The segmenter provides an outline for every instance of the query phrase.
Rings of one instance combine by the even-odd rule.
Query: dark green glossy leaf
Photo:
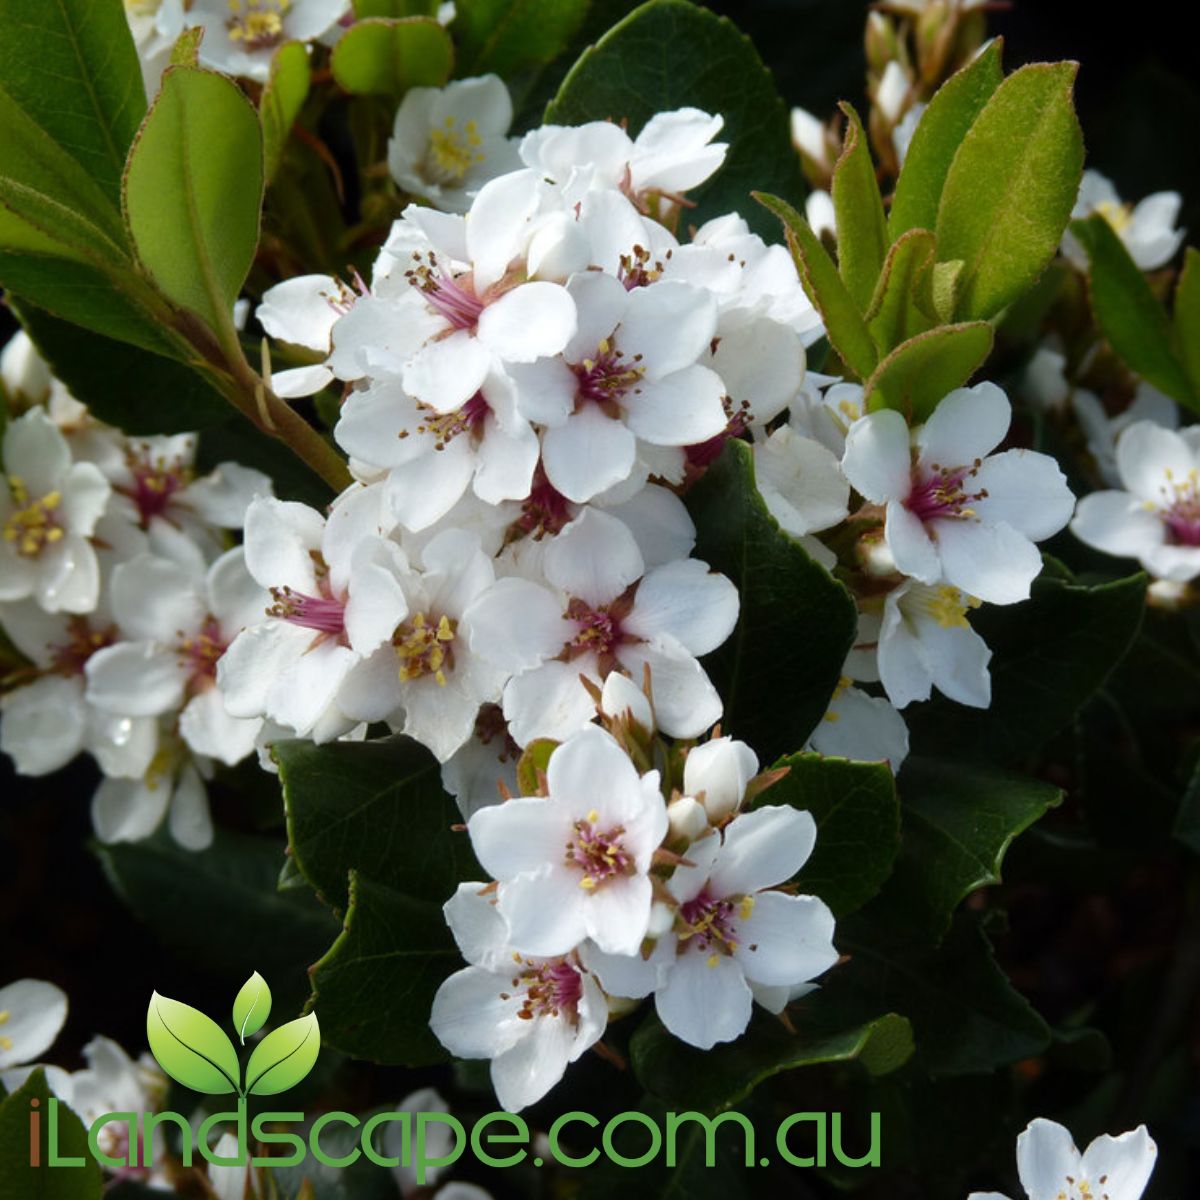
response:
[[[724,701],[724,723],[755,748],[762,760],[769,761],[802,745],[826,710],[857,627],[854,607],[847,592],[771,518],[755,485],[751,449],[744,442],[732,441],[687,499],[698,530],[696,555],[737,584],[741,600],[739,621],[729,640],[705,662]]]
[[[342,911],[346,906],[348,874],[353,869],[371,880],[440,905],[451,896],[459,882],[482,877],[470,849],[467,835],[450,828],[463,820],[453,800],[442,790],[439,766],[433,756],[416,742],[398,737],[381,742],[316,744],[290,740],[274,745],[287,811],[291,852],[301,872],[329,904]]]
[[[1176,346],[1189,378],[1193,394],[1200,397],[1200,251],[1188,246],[1185,251],[1184,266],[1175,292],[1173,321]]]

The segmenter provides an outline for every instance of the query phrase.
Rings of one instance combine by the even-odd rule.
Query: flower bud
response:
[[[600,707],[604,715],[615,720],[629,719],[647,731],[653,731],[655,725],[650,703],[646,696],[631,679],[617,672],[610,672],[603,685],[600,702]]]
[[[873,12],[868,14],[865,37],[865,50],[869,69],[874,73],[882,73],[890,62],[894,60],[899,53],[899,46],[894,23],[881,13]]]
[[[684,769],[684,790],[689,795],[701,799],[710,820],[716,822],[735,812],[742,802],[748,782],[758,771],[758,758],[747,744],[728,737],[721,737],[695,747],[689,752]]]
[[[52,378],[49,366],[41,356],[28,335],[22,330],[13,336],[0,353],[0,380],[11,404],[23,408],[45,401],[51,389]]]
[[[708,818],[705,808],[701,803],[689,796],[684,796],[670,803],[667,808],[669,827],[668,841],[672,843],[690,843],[698,839],[708,829]]]
[[[889,125],[893,125],[900,119],[910,88],[910,81],[903,67],[897,61],[893,60],[887,63],[878,84],[875,94],[875,104]]]
[[[530,278],[554,282],[564,281],[573,274],[586,269],[589,263],[590,247],[586,236],[575,221],[566,213],[553,213],[544,218],[530,239],[527,255],[527,271]]]
[[[652,905],[647,932],[647,937],[654,940],[662,937],[670,931],[674,925],[675,913],[671,907],[661,901],[657,901]]]

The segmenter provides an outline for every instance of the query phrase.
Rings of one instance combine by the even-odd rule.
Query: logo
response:
[[[151,1051],[165,1074],[192,1090],[212,1095],[235,1093],[241,1098],[279,1094],[301,1082],[314,1067],[320,1048],[320,1030],[315,1012],[287,1023],[269,1033],[252,1049],[243,1072],[236,1047],[218,1024],[199,1010],[154,992],[147,1013],[147,1034]],[[271,1012],[272,997],[267,983],[256,970],[239,991],[232,1006],[232,1024],[242,1046],[263,1027]]]

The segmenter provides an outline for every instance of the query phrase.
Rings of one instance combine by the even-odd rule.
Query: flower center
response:
[[[556,1017],[565,1014],[574,1021],[576,1006],[582,995],[581,974],[575,966],[561,958],[538,963],[522,959],[520,955],[514,953],[513,958],[518,965],[524,964],[525,969],[513,978],[512,987],[516,993],[524,992],[524,999],[517,1015],[519,1019],[528,1020],[543,1016]],[[508,995],[502,994],[502,999],[509,999]]]
[[[283,39],[284,31],[283,19],[292,7],[292,0],[229,0],[230,17],[226,23],[230,39],[233,43],[241,43],[246,50],[254,51],[274,46]]]
[[[4,1035],[0,1035],[0,1050],[7,1052],[13,1050],[13,1043],[11,1039]],[[0,1027],[8,1022],[11,1014],[8,1010],[0,1011]]]
[[[1105,219],[1116,233],[1121,234],[1132,224],[1132,207],[1128,204],[1111,201],[1103,201],[1095,206],[1095,211]]]
[[[1085,1179],[1076,1180],[1068,1175],[1064,1180],[1066,1187],[1057,1193],[1056,1200],[1110,1200],[1107,1191],[1101,1190],[1098,1198],[1091,1182]],[[1097,1183],[1100,1189],[1104,1189],[1108,1181],[1108,1174],[1098,1177]]]
[[[438,413],[430,408],[428,417],[422,416],[422,423],[416,427],[417,434],[433,436],[435,440],[434,450],[441,451],[454,437],[464,433],[476,436],[481,435],[482,427],[491,410],[482,393],[478,392],[459,409],[449,413]],[[402,440],[410,435],[406,428],[398,434]]]
[[[635,870],[633,859],[623,845],[624,827],[616,826],[606,831],[598,830],[599,813],[592,809],[585,818],[574,822],[575,837],[566,844],[566,864],[581,870],[580,887],[591,892],[615,877],[632,874]]]
[[[959,628],[971,628],[965,614],[968,610],[980,607],[981,602],[977,598],[965,595],[958,589],[948,584],[932,587],[915,587],[906,600],[905,606],[911,605],[917,611],[932,618],[942,629]]]
[[[61,492],[56,490],[32,501],[20,477],[13,475],[8,478],[10,491],[17,508],[4,522],[4,539],[12,545],[22,557],[38,557],[46,545],[60,541],[65,533],[59,522],[58,510],[61,503]]]
[[[939,519],[969,519],[977,516],[969,504],[987,496],[986,489],[974,494],[966,492],[963,486],[965,480],[974,475],[980,464],[978,460],[972,467],[945,468],[932,463],[928,474],[915,479],[909,496],[904,503],[907,508],[924,523]]]
[[[453,116],[447,116],[442,127],[431,130],[429,150],[425,162],[424,174],[429,181],[435,183],[460,183],[469,168],[485,161],[485,156],[479,148],[483,144],[475,120],[469,120],[459,129]]]
[[[536,468],[529,496],[522,504],[522,514],[514,523],[512,536],[517,537],[520,533],[531,535],[536,541],[544,536],[558,534],[574,517],[575,511],[570,501],[549,482],[540,460]]]
[[[182,459],[151,458],[147,446],[131,453],[127,456],[127,466],[133,478],[132,486],[119,489],[132,500],[137,508],[142,528],[148,528],[152,518],[164,515],[172,502],[173,497],[192,481],[193,473]]]
[[[322,634],[341,635],[344,631],[344,603],[331,595],[313,596],[297,592],[287,586],[270,588],[270,593],[274,602],[266,611],[268,615],[299,626],[312,629]]]
[[[571,641],[565,645],[564,654],[567,661],[585,654],[594,654],[598,656],[601,673],[606,675],[617,666],[615,652],[619,646],[641,640],[623,630],[622,622],[632,610],[636,584],[609,604],[594,608],[585,601],[577,598],[569,599],[565,616],[577,626],[577,632]]]
[[[453,643],[456,637],[457,622],[444,615],[436,619],[419,611],[407,622],[399,626],[393,635],[392,644],[400,664],[399,675],[401,682],[407,682],[433,675],[439,686],[446,686],[446,669],[453,669]]]
[[[409,283],[420,290],[429,304],[449,321],[452,326],[459,329],[473,329],[485,307],[485,303],[476,297],[470,285],[470,275],[455,277],[448,271],[440,267],[435,254],[429,252],[427,263],[421,252],[413,252],[413,259],[416,265],[404,273]]]
[[[739,944],[734,918],[746,921],[754,910],[754,896],[715,898],[706,887],[696,897],[680,906],[679,915],[686,928],[680,935],[681,950],[693,946],[708,956],[707,962],[710,967],[716,967],[721,955],[731,955]]]
[[[50,647],[51,671],[69,677],[82,674],[89,658],[101,649],[116,642],[116,630],[111,626],[102,630],[93,629],[86,616],[72,616],[67,623],[67,642]]]
[[[228,647],[215,616],[207,615],[200,631],[195,637],[183,638],[178,647],[181,665],[189,670],[189,684],[193,691],[205,689],[215,680],[217,662]]]
[[[627,290],[632,290],[637,287],[647,286],[660,278],[664,269],[664,263],[660,261],[651,262],[651,252],[641,245],[635,245],[631,253],[620,256],[618,264],[618,277]],[[671,251],[667,250],[666,258],[671,256]]]
[[[1168,467],[1165,471],[1166,483],[1161,489],[1165,498],[1159,514],[1167,530],[1168,537],[1172,544],[1187,546],[1200,546],[1200,473],[1194,468],[1180,481]]]
[[[337,290],[336,294],[324,294],[324,298],[334,312],[341,316],[345,316],[355,305],[360,298],[371,295],[370,287],[363,279],[357,269],[353,269],[350,284],[338,279],[334,280]]]
[[[636,393],[641,390],[636,386],[644,375],[644,368],[639,365],[641,354],[627,360],[606,338],[599,344],[595,357],[586,359],[572,367],[578,382],[576,403],[578,408],[583,402],[596,402],[609,417],[620,418],[620,401],[631,389]]]
[[[515,761],[521,757],[522,750],[512,737],[501,706],[495,703],[485,703],[481,708],[475,722],[474,735],[483,746],[490,746],[494,741],[499,743],[501,747],[499,758],[501,762]]]

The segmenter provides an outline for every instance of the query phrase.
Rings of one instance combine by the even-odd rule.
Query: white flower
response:
[[[36,979],[22,979],[0,987],[0,1071],[35,1061],[51,1046],[65,1022],[68,1004],[66,995],[56,985]]]
[[[985,383],[951,392],[912,437],[901,413],[888,409],[869,414],[854,425],[847,436],[843,468],[852,485],[870,502],[886,506],[885,539],[899,571],[927,584],[946,582],[989,603],[1005,604],[1027,599],[1042,562],[1034,543],[1061,530],[1071,516],[1075,501],[1055,460],[1043,454],[1015,449],[987,457],[1008,431],[1011,414],[1008,400],[996,385]]]
[[[0,486],[0,602],[32,597],[48,612],[88,613],[96,607],[100,586],[100,566],[90,540],[110,498],[111,487],[98,468],[91,463],[73,463],[67,441],[44,410],[36,407],[8,424],[3,440],[3,462],[6,478]]]
[[[574,955],[547,958],[526,956],[510,946],[504,920],[478,883],[462,883],[443,911],[469,967],[450,976],[437,990],[430,1018],[431,1030],[454,1056],[491,1060],[491,1081],[502,1108],[517,1112],[544,1096],[561,1078],[566,1069],[603,1035],[607,1019],[606,1001],[595,979],[580,966]]]
[[[811,853],[817,832],[811,814],[784,807],[768,806],[738,815],[719,833],[712,833],[686,850],[690,866],[679,866],[666,884],[677,906],[673,930],[662,937],[648,960],[622,961],[606,953],[585,949],[584,960],[611,994],[636,996],[654,990],[656,1011],[667,1029],[682,1040],[703,1050],[739,1037],[749,1022],[754,1000],[776,1013],[812,987],[810,981],[836,963],[839,955],[833,944],[834,916],[819,898],[770,890],[794,877]]]
[[[205,780],[211,776],[211,767],[207,759],[193,755],[181,740],[168,730],[161,730],[159,749],[142,778],[105,778],[93,796],[91,810],[92,822],[98,838],[107,843],[138,841],[150,836],[166,820],[169,834],[183,848],[195,851],[206,849],[212,842],[213,830]]]
[[[240,632],[217,663],[217,681],[230,715],[243,718],[265,716],[301,735],[323,742],[342,735],[355,723],[337,708],[338,695],[352,667],[389,639],[408,607],[396,575],[407,565],[400,548],[383,540],[384,525],[378,489],[353,487],[336,502],[328,520],[300,503],[257,499],[246,512],[245,563],[253,579],[275,597],[266,619]]]
[[[263,472],[232,462],[224,462],[208,475],[196,478],[194,464],[198,442],[195,433],[139,438],[126,440],[123,456],[104,470],[113,488],[112,511],[147,532],[154,552],[200,568],[227,545],[217,530],[242,529],[248,504],[258,496],[272,496],[272,482]]]
[[[32,665],[30,681],[14,688],[0,699],[0,750],[12,757],[19,773],[37,776],[59,769],[84,750],[92,754],[106,776],[139,778],[147,771],[157,749],[158,729],[155,719],[107,712],[86,701],[85,665],[96,653],[114,642],[118,632],[105,606],[88,616],[46,613],[31,600],[0,606],[0,626]]]
[[[741,806],[748,782],[758,773],[759,765],[757,757],[749,745],[726,736],[712,739],[689,750],[684,765],[683,789],[685,796],[701,801],[709,819],[715,823],[737,811]]]
[[[509,368],[517,386],[517,408],[524,417],[547,427],[542,440],[542,459],[547,478],[560,493],[577,502],[587,501],[627,479],[635,469],[638,439],[659,446],[679,447],[704,441],[722,432],[727,424],[721,377],[698,362],[709,346],[717,328],[717,305],[710,294],[674,280],[627,290],[617,278],[596,271],[573,276],[566,287],[578,313],[578,328],[560,357]]]
[[[667,831],[667,818],[657,770],[641,776],[615,740],[600,728],[591,727],[573,735],[552,753],[547,770],[548,795],[516,798],[477,811],[467,825],[473,847],[483,867],[498,881],[498,911],[507,921],[513,946],[523,953],[545,955],[567,954],[588,937],[608,953],[636,953],[647,933],[652,899],[650,864]]]
[[[200,61],[204,65],[231,75],[267,82],[274,51],[286,41],[312,42],[328,32],[350,10],[349,0],[193,0],[186,10],[185,21],[188,28],[202,26],[206,32],[200,49]]]
[[[1143,380],[1137,386],[1134,401],[1122,412],[1110,418],[1099,398],[1092,392],[1080,388],[1073,394],[1072,403],[1076,418],[1085,436],[1088,450],[1095,461],[1098,472],[1104,483],[1116,489],[1122,485],[1116,457],[1116,442],[1119,435],[1133,423],[1147,421],[1173,431],[1179,426],[1179,410],[1174,401]]]
[[[392,137],[388,145],[388,166],[398,186],[448,212],[466,212],[479,188],[488,181],[521,165],[515,142],[506,137],[513,115],[511,98],[504,83],[496,74],[453,81],[443,88],[416,87],[408,90],[397,112]]]
[[[907,727],[902,716],[888,699],[873,696],[853,686],[850,677],[843,677],[830,700],[829,707],[809,738],[808,748],[827,756],[870,762],[885,761],[895,775],[908,754],[909,740]]]
[[[1104,1135],[1095,1138],[1081,1155],[1067,1129],[1058,1123],[1038,1117],[1017,1138],[1017,1162],[1020,1182],[1030,1200],[1140,1200],[1154,1168],[1158,1149],[1144,1125],[1115,1137]],[[1008,1200],[1001,1193],[971,1193],[969,1200]]]
[[[644,205],[658,195],[669,200],[704,182],[723,164],[728,145],[711,141],[723,127],[723,119],[690,107],[654,115],[633,140],[620,126],[610,122],[597,121],[578,126],[543,125],[527,134],[520,144],[521,160],[545,177],[567,187],[573,196],[593,188],[621,189]]]
[[[186,0],[126,0],[125,12],[141,66],[147,99],[153,100],[159,89],[163,72],[170,64],[172,46],[185,27],[184,13]]]
[[[588,509],[546,548],[542,562],[548,586],[517,577],[502,578],[470,609],[471,649],[516,676],[505,686],[503,708],[513,736],[521,746],[538,737],[563,738],[594,718],[594,702],[579,680],[581,673],[599,685],[613,670],[622,670],[640,683],[648,666],[658,726],[673,737],[698,737],[720,717],[720,700],[696,658],[718,647],[733,629],[739,608],[736,587],[696,559],[680,560],[647,570],[634,538],[620,521],[598,510]]]
[[[143,555],[117,567],[111,580],[113,616],[127,639],[101,649],[87,661],[87,700],[108,712],[138,717],[161,716],[179,711],[179,732],[194,752],[233,765],[253,751],[261,720],[231,717],[215,684],[217,663],[240,630],[261,619],[270,597],[247,572],[241,546],[224,553],[205,574],[198,574],[168,560]]]
[[[428,543],[422,554],[421,570],[400,570],[379,578],[389,589],[396,588],[399,607],[388,616],[380,609],[379,619],[392,622],[371,654],[349,672],[338,701],[347,716],[364,721],[386,720],[429,748],[444,763],[471,738],[482,705],[498,701],[507,674],[475,653],[468,609],[495,582],[494,568],[473,534],[462,530],[445,530]],[[351,600],[357,580],[351,579]]]
[[[1148,571],[1158,578],[1183,583],[1200,575],[1200,427],[1193,426],[1178,432],[1147,421],[1139,421],[1125,429],[1116,442],[1116,464],[1123,490],[1099,491],[1083,498],[1070,528],[1086,544],[1111,555],[1137,558]]]
[[[1156,193],[1146,197],[1135,206],[1124,203],[1110,180],[1099,172],[1089,169],[1083,175],[1076,204],[1070,216],[1077,220],[1099,213],[1112,226],[1137,266],[1144,271],[1156,270],[1171,260],[1183,242],[1185,231],[1175,227],[1183,200],[1179,193],[1168,191]],[[1088,270],[1088,256],[1074,235],[1068,231],[1063,236],[1062,251],[1080,270]]]
[[[966,612],[980,603],[949,584],[925,585],[910,579],[887,595],[878,638],[878,676],[891,702],[899,709],[913,701],[929,699],[933,686],[958,703],[986,709],[990,702],[989,648],[967,621]]]
[[[20,329],[0,350],[0,382],[11,411],[43,403],[49,398],[54,381],[49,367],[26,332]]]

